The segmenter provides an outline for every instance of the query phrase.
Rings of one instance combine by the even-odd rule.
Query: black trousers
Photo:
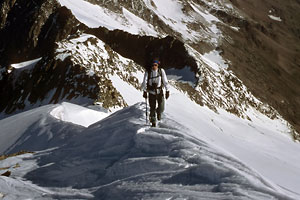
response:
[[[158,94],[154,95],[150,93],[149,94],[150,115],[150,122],[156,122],[156,115],[157,113],[157,117],[160,121],[161,118],[161,114],[163,113],[165,107],[164,102],[165,104],[164,99],[163,91],[162,91]]]

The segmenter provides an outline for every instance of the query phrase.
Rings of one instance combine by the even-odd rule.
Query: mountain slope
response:
[[[298,18],[298,14],[293,18],[287,13],[293,10],[287,1],[281,10],[277,4],[268,1],[264,2],[266,8],[254,14],[253,7],[256,3],[233,1],[208,2],[204,1],[144,1],[140,2],[132,1],[125,2],[92,0],[88,1],[78,0],[74,1],[62,0],[51,2],[44,0],[37,4],[33,2],[3,1],[2,8],[0,35],[2,39],[1,56],[1,96],[7,97],[1,100],[0,109],[4,114],[15,113],[31,108],[27,104],[36,106],[60,102],[66,99],[75,102],[90,103],[97,100],[106,107],[126,106],[127,104],[111,84],[109,79],[103,77],[104,68],[113,68],[118,65],[118,55],[128,58],[133,62],[127,67],[130,71],[147,67],[149,61],[155,57],[160,57],[163,66],[170,75],[179,74],[184,81],[191,80],[194,88],[180,83],[176,84],[189,94],[191,98],[201,105],[206,105],[215,110],[220,107],[241,117],[249,118],[244,111],[249,105],[273,118],[283,116],[297,130],[299,95],[296,62],[296,56],[298,49],[297,31],[299,27],[294,23]],[[11,74],[12,64],[42,57],[32,71],[17,77],[14,69]],[[126,78],[135,88],[139,83],[132,73]],[[289,37],[293,42],[286,42],[282,30],[288,30]],[[260,101],[247,98],[250,90]],[[59,59],[59,54],[65,51],[71,51],[63,59]],[[87,41],[83,41],[83,32],[91,35]],[[187,79],[182,71],[190,71]],[[98,52],[109,52],[109,57]],[[267,55],[278,55],[279,60]],[[20,41],[12,43],[7,41],[8,36],[12,41]],[[80,47],[76,44],[76,40],[81,42]],[[36,77],[32,82],[29,77]],[[90,75],[91,68],[95,73]],[[75,50],[79,48],[87,52]],[[297,131],[293,136],[297,139]],[[293,44],[290,49],[287,44]],[[67,86],[62,84],[67,80]],[[74,44],[65,45],[70,42]],[[87,85],[92,85],[92,89]]]
[[[239,31],[225,30],[224,34],[228,34],[234,41],[234,43],[224,42],[222,46],[223,53],[223,57],[232,62],[231,68],[235,73],[253,93],[257,97],[266,102],[274,108],[299,131],[300,113],[299,107],[300,99],[300,82],[298,77],[300,76],[299,66],[300,40],[300,24],[299,26],[300,15],[298,11],[300,7],[299,1],[275,1],[271,0],[261,1],[245,1],[235,0],[231,1],[235,7],[243,13],[245,17],[243,23],[240,27]],[[231,23],[237,23],[234,19]]]
[[[150,0],[139,1],[67,0],[50,1],[46,0],[36,1],[5,0],[1,2],[0,27],[0,154],[8,154],[24,150],[36,152],[7,158],[0,162],[0,174],[11,171],[11,177],[0,177],[0,197],[12,199],[32,197],[38,199],[100,199],[180,199],[184,198],[199,199],[299,199],[299,144],[290,137],[298,138],[299,100],[298,59],[299,45],[298,2],[258,1]],[[150,128],[145,123],[145,106],[140,87],[145,69],[154,57],[159,57],[170,81],[171,95],[166,104],[164,119],[158,128]]]

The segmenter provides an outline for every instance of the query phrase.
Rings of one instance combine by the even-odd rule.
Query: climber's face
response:
[[[153,63],[152,65],[152,69],[155,70],[159,69],[158,68],[158,64],[157,63]]]

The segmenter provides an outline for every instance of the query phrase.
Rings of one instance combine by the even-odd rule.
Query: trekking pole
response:
[[[147,106],[148,108],[147,103],[147,98],[145,98],[146,104],[146,126],[148,123],[148,111]]]

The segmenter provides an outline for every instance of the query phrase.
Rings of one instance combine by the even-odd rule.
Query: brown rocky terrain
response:
[[[245,19],[242,23],[234,20],[230,21],[233,25],[238,24],[240,28],[238,32],[230,29],[223,30],[234,39],[234,43],[224,42],[222,46],[223,56],[232,62],[231,68],[244,83],[253,93],[256,97],[272,106],[288,121],[293,125],[298,132],[300,132],[300,37],[300,2],[292,0],[285,1],[261,0],[232,0],[232,2],[241,12],[245,13]],[[280,17],[281,21],[272,20],[268,15]]]

